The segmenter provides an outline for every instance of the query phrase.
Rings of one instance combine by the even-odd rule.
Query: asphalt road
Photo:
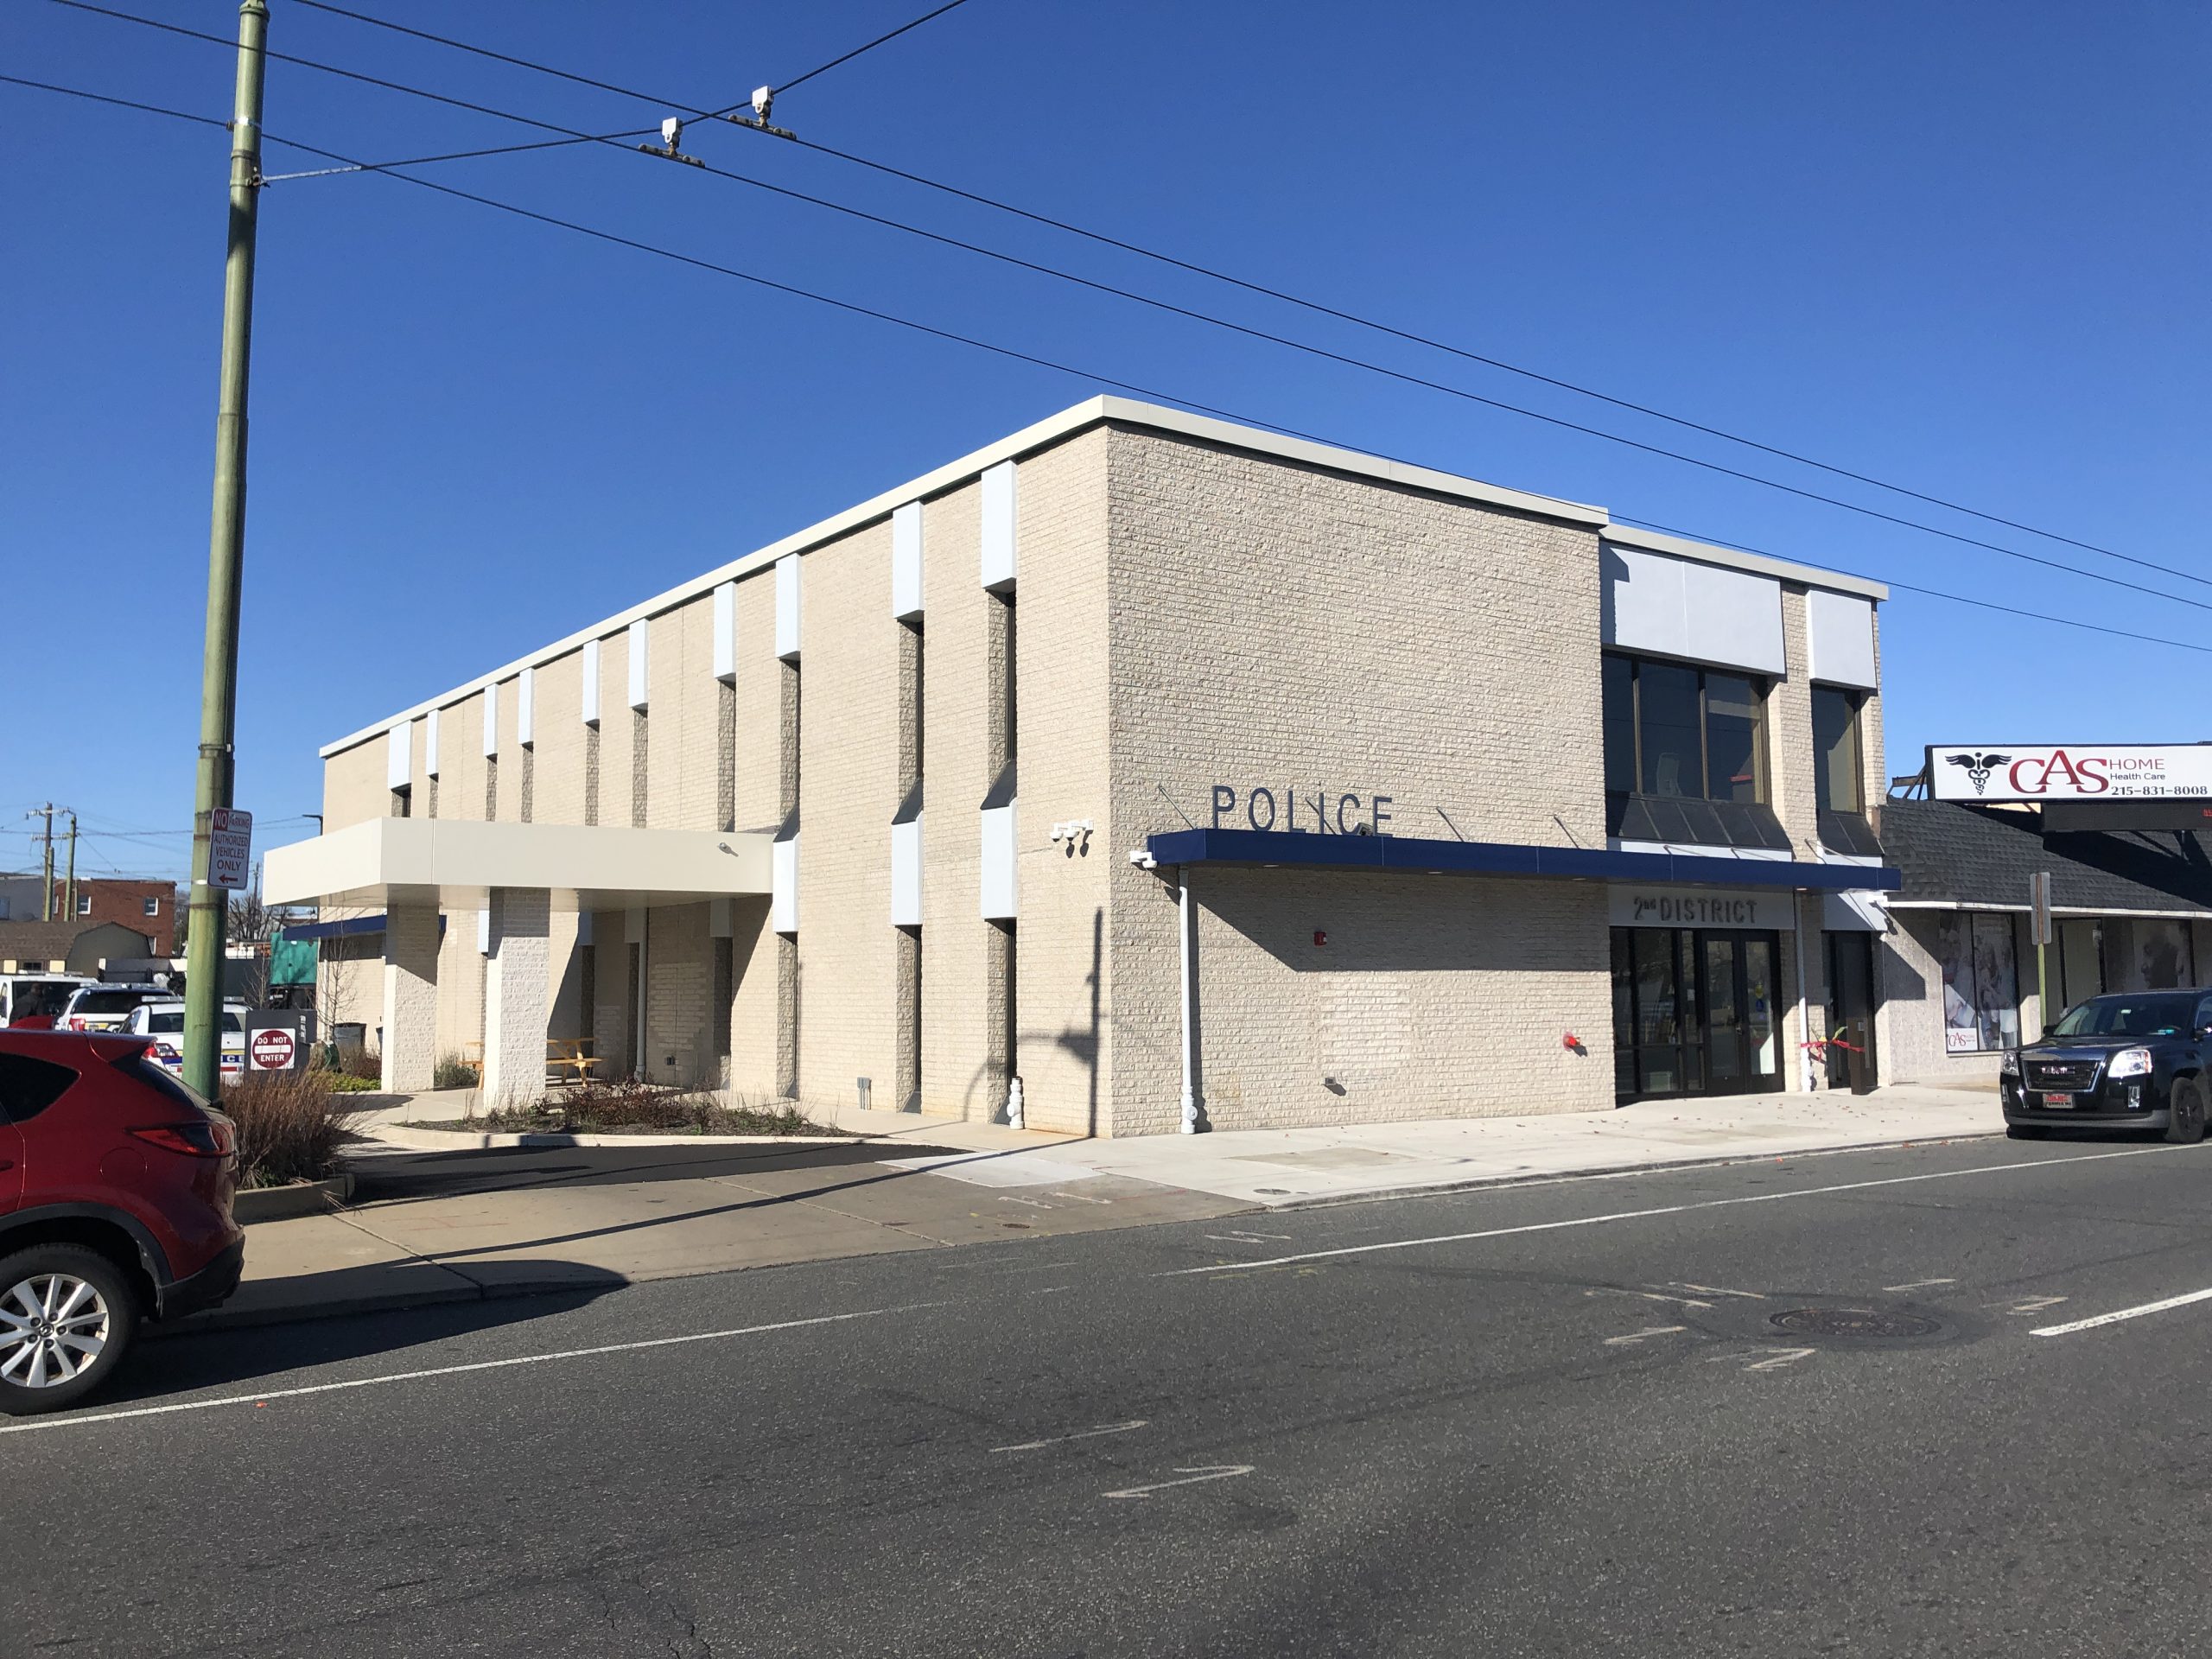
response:
[[[1240,1655],[2184,1654],[2212,1637],[2212,1431],[2207,1425],[2212,1298],[2079,1330],[2075,1322],[2212,1289],[2212,1147],[1980,1141],[1538,1185],[886,1256],[149,1344],[118,1390],[74,1414],[0,1432],[7,1652],[135,1655]]]

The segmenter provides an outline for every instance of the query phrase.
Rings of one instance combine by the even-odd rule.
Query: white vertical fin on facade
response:
[[[1868,599],[1814,588],[1807,594],[1810,677],[1831,684],[1868,690],[1877,689],[1872,603]]]
[[[892,518],[892,583],[893,619],[908,621],[924,614],[923,505],[917,500],[895,508]]]
[[[582,683],[582,721],[588,725],[599,725],[601,718],[601,641],[594,639],[586,643],[581,652]]]
[[[795,835],[774,842],[772,849],[772,867],[771,923],[772,931],[779,934],[794,935],[798,931],[798,837]]]
[[[1017,559],[1016,511],[1016,464],[1010,460],[984,470],[981,475],[981,583],[987,590],[1001,590],[1015,586]]]
[[[524,667],[519,677],[517,699],[518,739],[519,747],[526,748],[534,746],[534,714],[535,667]]]
[[[499,684],[493,682],[484,688],[481,753],[486,757],[495,757],[499,753],[499,728],[498,724]]]
[[[390,728],[387,733],[387,788],[397,790],[408,787],[411,778],[411,722],[401,721]]]
[[[440,775],[440,710],[433,707],[426,715],[424,723],[424,758],[426,776],[434,779]]]
[[[918,926],[922,925],[922,819],[918,814],[913,819],[891,825],[891,924],[895,926]]]
[[[776,652],[779,660],[795,660],[801,655],[801,556],[791,553],[777,560],[775,569]]]
[[[627,658],[628,704],[635,710],[647,708],[649,696],[649,623],[645,618],[630,623],[627,633]]]
[[[476,912],[477,932],[477,950],[480,954],[488,956],[492,949],[491,910],[487,907],[482,907]]]
[[[981,914],[984,919],[1014,919],[1018,914],[1018,800],[1010,800],[1004,805],[981,810]]]
[[[717,681],[734,682],[736,674],[735,582],[721,582],[714,590],[713,610],[713,673]]]

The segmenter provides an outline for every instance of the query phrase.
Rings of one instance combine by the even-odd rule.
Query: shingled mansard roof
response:
[[[1879,836],[1891,862],[1903,872],[1904,884],[1893,904],[1946,904],[2024,909],[2028,906],[2029,877],[2039,870],[2051,873],[2053,907],[2073,911],[2190,912],[2212,917],[2212,837],[2201,831],[2106,831],[2044,835],[2037,812],[1922,800],[1893,800],[1884,804]]]

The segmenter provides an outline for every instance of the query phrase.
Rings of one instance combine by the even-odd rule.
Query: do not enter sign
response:
[[[258,1071],[289,1071],[294,1064],[296,1047],[294,1033],[283,1029],[270,1028],[256,1031],[251,1036],[250,1046],[250,1063],[251,1069]]]

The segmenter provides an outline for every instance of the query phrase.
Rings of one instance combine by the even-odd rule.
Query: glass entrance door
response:
[[[1732,1094],[1779,1090],[1781,1075],[1777,935],[1764,932],[1630,928],[1615,930],[1613,945],[1617,1092],[1623,1099],[1695,1094]]]

